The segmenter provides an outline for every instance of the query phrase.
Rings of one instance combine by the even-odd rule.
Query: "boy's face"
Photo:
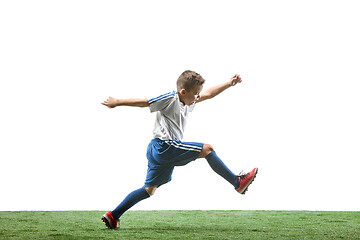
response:
[[[196,85],[190,90],[181,89],[179,93],[179,98],[181,102],[185,105],[190,105],[194,103],[199,99],[201,90],[202,90],[203,86],[201,85]]]

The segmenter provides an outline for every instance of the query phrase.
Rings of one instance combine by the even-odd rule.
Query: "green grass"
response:
[[[82,211],[24,212],[0,212],[0,239],[360,239],[360,212],[320,212],[298,211],[130,211],[123,215],[120,230],[108,230],[100,219],[104,212],[94,211]]]

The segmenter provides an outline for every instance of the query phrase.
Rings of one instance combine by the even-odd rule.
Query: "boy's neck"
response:
[[[185,106],[185,105],[184,101],[183,101],[180,93],[178,92],[177,91],[178,97],[180,102]]]

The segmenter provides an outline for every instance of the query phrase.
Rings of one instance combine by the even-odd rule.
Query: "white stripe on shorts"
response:
[[[176,148],[177,148],[185,150],[189,150],[194,151],[201,152],[202,148],[202,147],[191,145],[184,144],[182,143],[177,143],[179,142],[169,140],[165,140],[165,143],[168,143],[166,144],[171,145],[175,147]]]

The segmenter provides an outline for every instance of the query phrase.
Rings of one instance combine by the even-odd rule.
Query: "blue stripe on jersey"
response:
[[[156,102],[160,100],[165,99],[171,97],[173,97],[176,93],[176,91],[172,91],[174,92],[170,92],[159,96],[151,99],[149,100],[148,101],[149,104]]]

